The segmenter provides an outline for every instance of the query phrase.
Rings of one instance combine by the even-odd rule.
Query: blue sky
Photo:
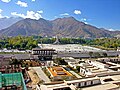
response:
[[[19,17],[35,19],[44,18],[50,20],[52,20],[56,18],[64,17],[68,17],[72,16],[76,18],[76,19],[92,25],[96,26],[100,28],[104,28],[112,30],[120,30],[120,0],[0,0],[0,18],[7,17],[19,16]]]

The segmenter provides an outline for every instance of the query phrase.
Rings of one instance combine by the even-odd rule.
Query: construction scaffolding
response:
[[[4,87],[10,87],[15,86],[21,88],[20,90],[27,90],[25,83],[24,84],[24,79],[22,73],[12,73],[4,74],[0,73],[0,89],[2,89]]]

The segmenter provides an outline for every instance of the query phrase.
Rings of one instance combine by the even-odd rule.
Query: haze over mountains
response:
[[[15,23],[9,27],[5,29],[3,29],[0,31],[0,35],[2,36],[6,35],[4,36],[14,36],[21,35],[25,36],[36,35],[40,35],[44,37],[52,37],[57,35],[58,34],[62,37],[75,37],[92,38],[108,37],[112,37],[120,34],[120,31],[110,31],[103,29],[98,28],[91,25],[86,24],[83,22],[81,22],[72,17],[68,17],[64,18],[58,18],[54,20],[51,21],[40,18],[39,20],[28,19],[24,19],[19,21]]]
[[[23,19],[19,17],[12,17],[8,18],[4,17],[6,18],[0,18],[0,30],[3,29],[4,29],[8,27],[21,20]]]

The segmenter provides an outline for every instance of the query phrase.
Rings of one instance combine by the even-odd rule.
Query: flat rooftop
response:
[[[109,70],[104,68],[100,68],[91,64],[87,63],[85,63],[80,66],[80,67],[90,71],[93,75],[102,74],[100,73],[105,73],[109,72]],[[96,62],[95,61],[95,63],[96,63]],[[98,64],[98,63],[97,62],[97,64]]]
[[[65,81],[69,84],[70,83],[75,83],[87,81],[96,80],[101,80],[97,77],[93,77],[89,78],[84,78],[75,80],[67,81]]]
[[[49,72],[51,73],[53,77],[58,76],[72,76],[72,74],[67,71],[62,67],[52,67],[48,68]]]
[[[71,88],[67,85],[64,83],[60,84],[50,85],[41,85],[41,90],[71,90]]]
[[[103,84],[101,85],[93,86],[85,88],[82,88],[82,90],[117,90],[115,89],[119,90],[117,89],[120,87],[115,84]]]
[[[115,83],[120,82],[120,75],[112,75],[114,76],[110,76],[100,77],[100,79],[102,83],[106,83],[110,82],[111,83]],[[104,81],[109,79],[111,79],[111,81],[108,81],[106,82]]]

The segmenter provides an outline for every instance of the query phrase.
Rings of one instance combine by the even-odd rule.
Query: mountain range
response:
[[[21,20],[23,19],[19,17],[12,17],[8,18],[4,17],[5,18],[0,18],[0,30],[3,29],[7,28],[8,27]]]
[[[25,36],[38,35],[45,37],[53,37],[57,35],[59,35],[61,37],[71,37],[78,38],[76,37],[89,38],[94,38],[109,37],[113,37],[120,34],[120,31],[110,31],[102,28],[98,28],[96,27],[77,20],[73,17],[67,17],[63,18],[58,18],[54,20],[46,20],[42,18],[41,18],[38,20],[28,19],[24,19],[20,20],[12,25],[4,29],[0,30],[0,36],[14,36],[21,35]]]

